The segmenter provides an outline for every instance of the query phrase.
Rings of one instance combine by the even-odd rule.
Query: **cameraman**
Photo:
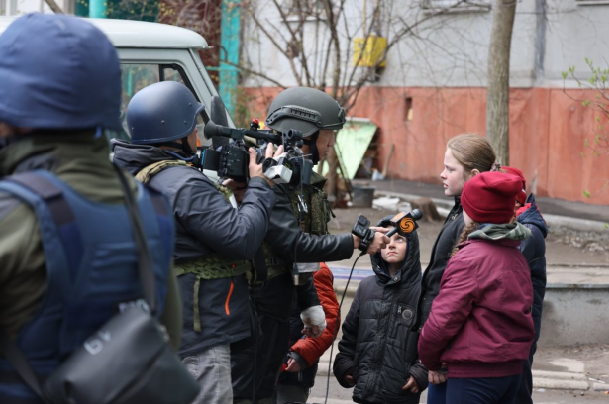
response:
[[[233,401],[230,374],[230,344],[251,336],[253,322],[246,274],[251,268],[250,260],[259,248],[266,232],[271,209],[275,201],[272,182],[263,176],[261,165],[255,163],[254,149],[250,149],[250,180],[240,209],[235,209],[226,198],[217,185],[189,163],[196,162],[197,117],[204,108],[195,98],[188,88],[177,82],[165,81],[150,85],[137,93],[127,107],[127,121],[131,136],[131,143],[113,140],[114,161],[134,174],[138,179],[165,193],[171,201],[176,225],[176,240],[174,257],[183,304],[183,338],[179,353],[187,368],[202,385],[202,390],[194,403],[225,403]],[[268,147],[266,157],[272,157],[272,148]]]
[[[254,279],[251,290],[260,331],[248,348],[232,355],[232,368],[233,388],[235,403],[271,403],[277,379],[288,348],[289,334],[289,319],[294,302],[302,309],[301,316],[306,325],[304,332],[307,336],[320,336],[325,327],[325,319],[311,276],[302,278],[295,288],[292,273],[294,263],[333,261],[349,258],[359,246],[360,240],[352,234],[330,235],[327,228],[332,212],[326,194],[322,189],[326,179],[313,171],[310,183],[293,187],[278,184],[273,188],[276,197],[263,247],[265,255],[266,279]],[[283,91],[272,102],[266,122],[267,126],[284,134],[291,129],[302,131],[304,142],[302,150],[315,164],[325,157],[330,148],[335,144],[334,131],[342,128],[345,122],[345,111],[334,99],[322,91],[304,87],[295,87]],[[390,241],[382,234],[387,229],[381,229],[370,242],[367,253],[374,254],[384,247]],[[238,184],[228,180],[227,184],[238,192]]]

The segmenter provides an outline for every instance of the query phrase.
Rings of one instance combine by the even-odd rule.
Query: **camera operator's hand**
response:
[[[390,230],[382,227],[371,227],[369,228],[375,231],[374,238],[371,242],[366,252],[368,254],[373,255],[380,251],[380,250],[385,248],[390,243],[390,239],[384,234]]]
[[[256,154],[255,149],[249,148],[250,158],[249,168],[250,178],[258,177],[263,178],[271,187],[275,184],[271,180],[265,177],[262,170],[262,163],[256,165]],[[283,145],[279,146],[277,150],[273,154],[273,144],[269,143],[265,151],[265,158],[274,158],[279,156],[283,151]]]
[[[228,179],[221,183],[232,191],[234,196],[237,203],[241,203],[245,195],[247,188],[247,183],[243,182],[236,181],[232,179]]]

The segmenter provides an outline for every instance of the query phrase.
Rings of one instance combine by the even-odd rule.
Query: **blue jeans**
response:
[[[428,389],[427,404],[446,404],[446,398],[447,382],[439,384],[429,384]]]
[[[514,404],[515,399],[519,388],[521,374],[511,376],[494,378],[458,378],[448,379],[446,386],[446,404]]]

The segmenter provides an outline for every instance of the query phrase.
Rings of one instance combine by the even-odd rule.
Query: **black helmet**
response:
[[[193,132],[197,123],[197,115],[203,110],[204,106],[198,102],[191,91],[181,83],[170,81],[163,81],[148,86],[136,93],[128,105],[126,115],[132,144],[158,144],[180,139],[188,136]]]
[[[265,122],[268,127],[275,130],[286,132],[291,129],[301,131],[304,137],[308,137],[321,130],[337,130],[342,128],[345,122],[345,112],[335,99],[324,92],[313,88],[303,87],[294,87],[285,90],[278,94],[271,104],[268,115]]]

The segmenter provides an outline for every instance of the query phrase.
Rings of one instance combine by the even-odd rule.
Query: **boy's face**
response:
[[[407,241],[405,237],[403,237],[396,233],[390,238],[390,242],[385,249],[381,249],[381,256],[388,264],[401,263],[405,258],[407,250]]]

